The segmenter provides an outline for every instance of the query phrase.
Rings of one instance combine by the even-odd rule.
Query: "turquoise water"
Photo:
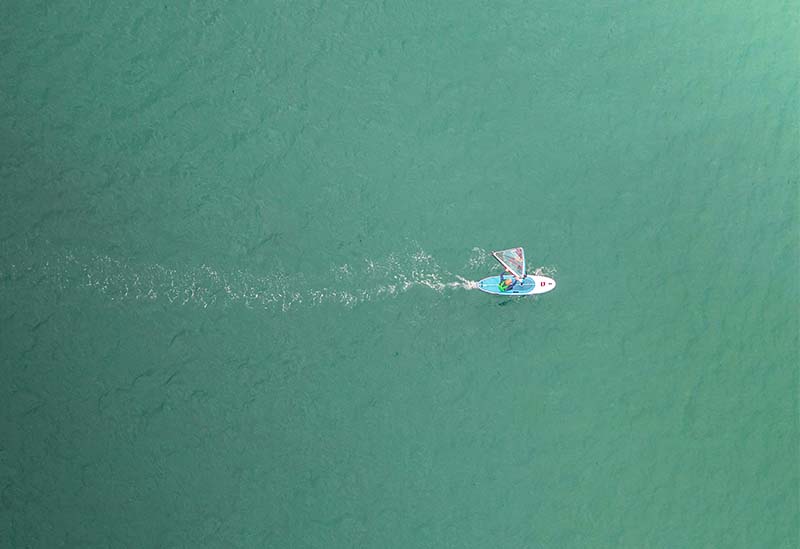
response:
[[[10,547],[791,547],[800,545],[799,345],[798,6],[791,2],[567,6],[525,2],[411,3],[238,2],[188,5],[9,2],[0,9],[0,372],[0,539]],[[489,250],[524,245],[531,265],[558,279],[558,289],[540,297],[506,300],[475,291],[473,281],[498,272]]]

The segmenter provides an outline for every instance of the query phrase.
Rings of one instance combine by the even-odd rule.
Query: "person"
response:
[[[516,282],[516,278],[512,276],[508,279],[504,279],[505,273],[504,271],[500,276],[500,280],[498,285],[501,292],[507,292],[511,290],[515,286]]]

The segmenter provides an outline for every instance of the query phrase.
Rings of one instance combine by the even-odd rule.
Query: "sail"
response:
[[[526,272],[524,250],[520,247],[499,251],[495,251],[491,253],[513,276],[519,280],[524,280]]]

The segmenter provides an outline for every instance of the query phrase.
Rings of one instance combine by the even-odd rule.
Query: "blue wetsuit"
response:
[[[508,286],[504,288],[504,277],[505,273],[500,274],[499,289],[504,292],[507,292],[512,290],[516,284],[517,280],[513,277],[512,277]]]

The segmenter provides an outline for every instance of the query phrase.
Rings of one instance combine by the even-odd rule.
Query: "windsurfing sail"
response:
[[[521,281],[525,278],[526,274],[525,257],[523,247],[514,248],[492,252],[492,255],[517,279]]]

